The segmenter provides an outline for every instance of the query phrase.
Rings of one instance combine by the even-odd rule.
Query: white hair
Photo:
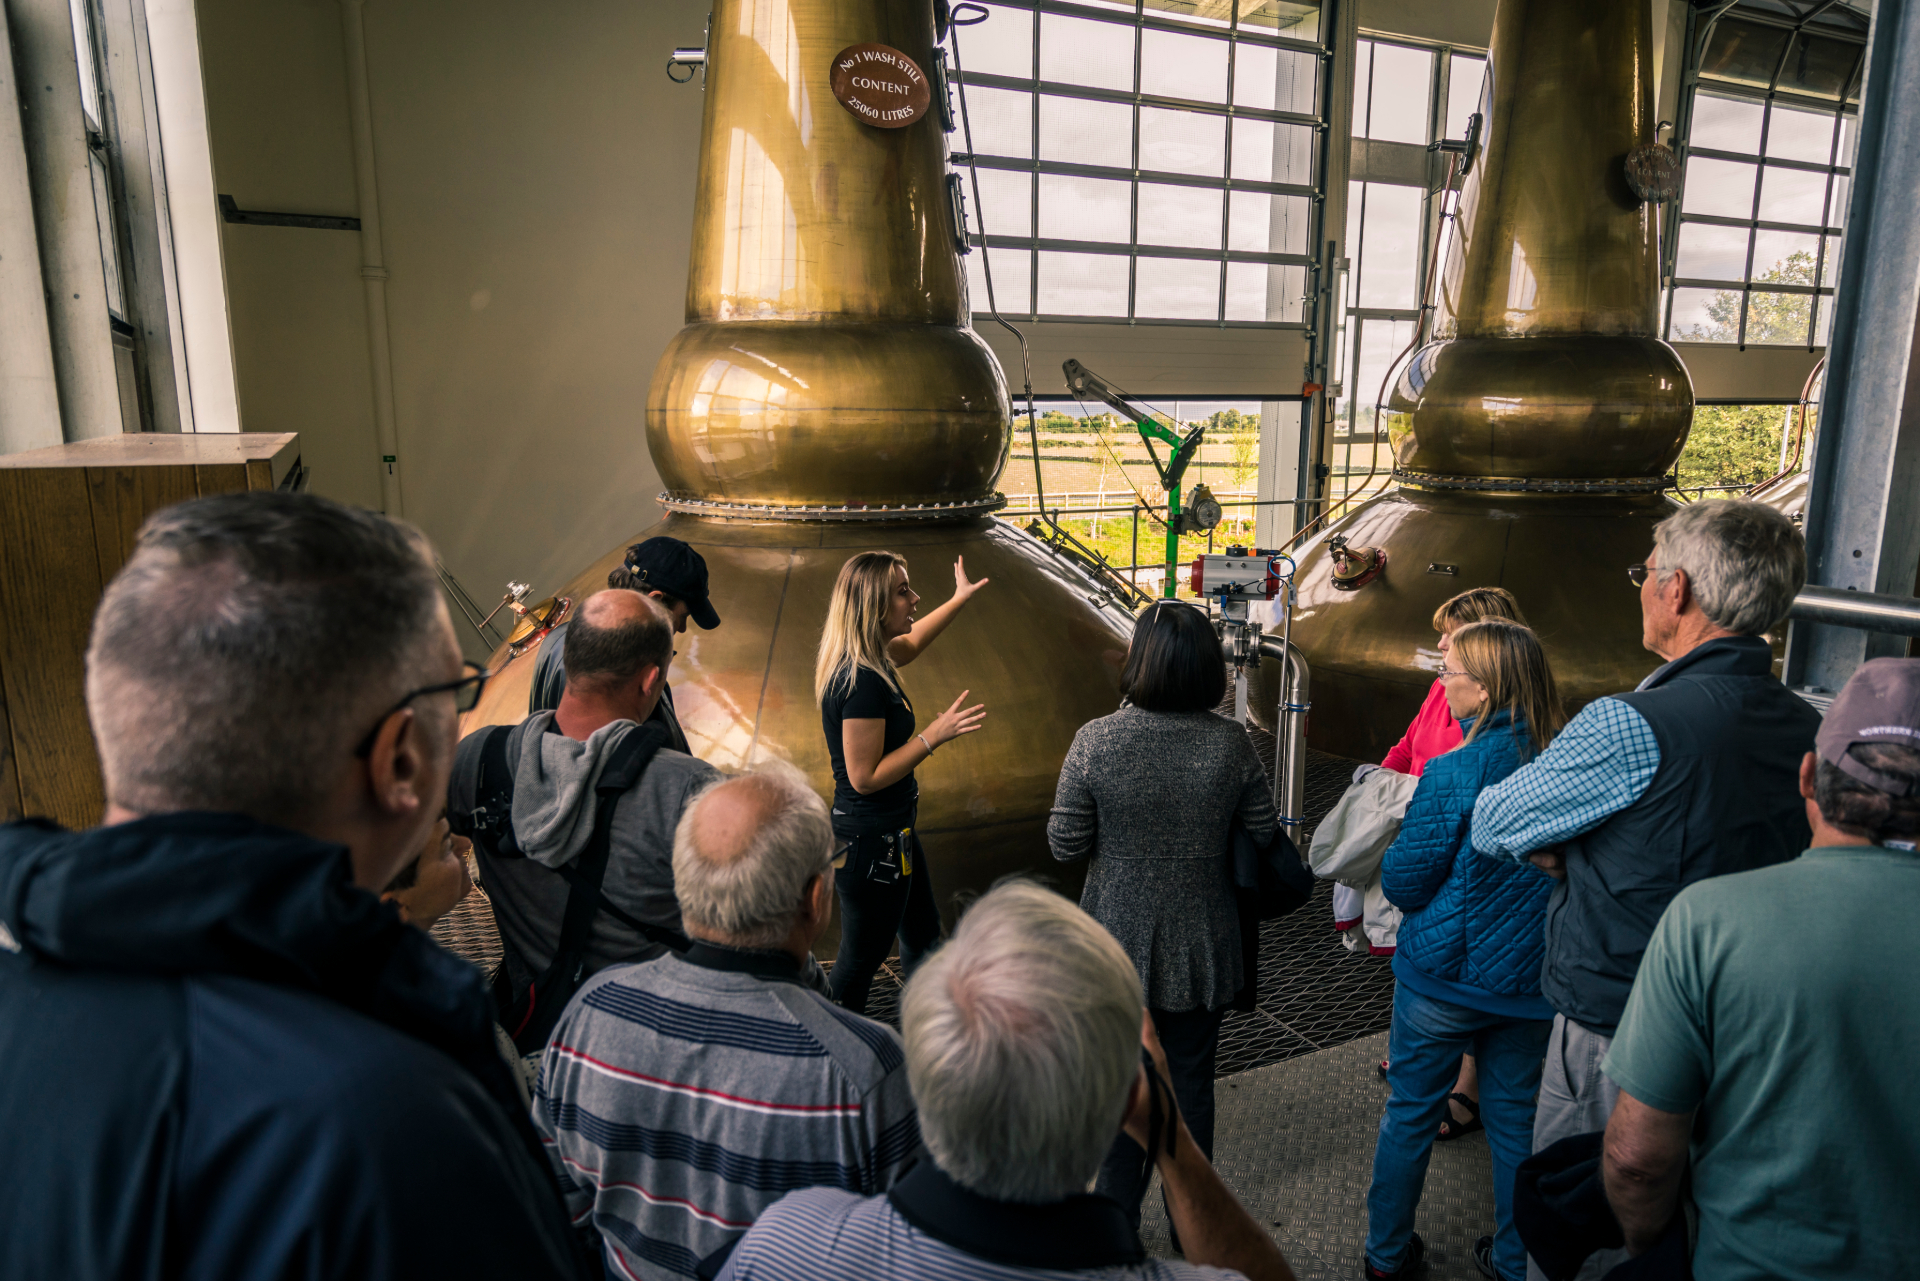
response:
[[[1788,517],[1766,504],[1744,499],[1710,499],[1690,503],[1655,526],[1654,539],[1660,558],[1656,572],[1663,581],[1676,570],[1685,571],[1704,615],[1716,625],[1740,635],[1762,635],[1785,617],[1807,577],[1804,538]]]
[[[831,870],[833,837],[826,807],[799,770],[783,762],[769,761],[750,771],[720,779],[699,793],[683,812],[675,832],[672,861],[676,896],[685,921],[746,947],[771,946],[785,939],[798,915],[808,883]],[[699,841],[700,815],[711,806],[731,803],[758,803],[767,811],[744,850],[728,859],[729,851],[704,850]],[[760,794],[751,800],[738,794],[748,788]]]
[[[910,1082],[925,1143],[938,1166],[955,1181],[983,1196],[1012,1202],[1047,1203],[1086,1190],[1118,1133],[1140,1062],[1143,995],[1136,969],[1113,936],[1074,903],[1029,881],[1011,880],[997,885],[964,914],[951,941],[918,968],[902,998],[902,1023]]]

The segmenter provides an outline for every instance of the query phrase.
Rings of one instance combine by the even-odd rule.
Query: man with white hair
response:
[[[546,1053],[533,1111],[577,1226],[602,1250],[611,1276],[674,1279],[693,1275],[701,1260],[727,1247],[770,1204],[791,1190],[824,1185],[864,1196],[885,1191],[920,1152],[920,1137],[899,1039],[889,1028],[834,1006],[824,995],[810,951],[831,917],[835,844],[825,805],[797,770],[776,761],[711,785],[686,808],[673,837],[673,882],[691,949],[639,964],[608,968],[580,990],[557,1025]]]
[[[1579,712],[1537,759],[1479,795],[1471,823],[1471,844],[1484,856],[1531,861],[1561,881],[1549,902],[1541,989],[1556,1012],[1536,1114],[1533,1150],[1607,1127],[1619,1090],[1600,1070],[1654,928],[1676,893],[1706,878],[1783,863],[1805,850],[1810,828],[1796,788],[1801,760],[1812,744],[1820,716],[1772,675],[1772,653],[1764,634],[1783,619],[1805,580],[1805,549],[1798,529],[1774,508],[1748,500],[1707,500],[1688,504],[1656,526],[1654,554],[1626,572],[1640,592],[1644,646],[1667,661],[1630,692],[1598,699]],[[1622,1257],[1609,1251],[1589,1259],[1590,1275],[1600,1275]]]
[[[485,981],[378,897],[419,854],[440,817],[460,711],[475,701],[487,674],[462,663],[425,539],[410,527],[312,496],[254,492],[191,500],[152,515],[98,607],[87,657],[87,704],[107,787],[103,826],[73,833],[37,819],[0,828],[0,1109],[13,1191],[0,1199],[0,1275],[8,1278],[175,1277],[386,1281],[431,1276],[574,1277],[577,1256],[560,1199],[508,1067],[495,1050]]]
[[[1225,1187],[1192,1140],[1173,1101],[1134,965],[1111,935],[1075,904],[1028,881],[1000,883],[966,912],[950,942],[923,964],[906,987],[902,1008],[908,1070],[930,1156],[882,1198],[825,1187],[791,1194],[768,1210],[740,1241],[719,1276],[725,1281],[834,1281],[847,1277],[886,1277],[904,1281],[1051,1277],[1187,1279],[1243,1276],[1258,1281],[1290,1281],[1291,1273],[1278,1248]],[[1087,1190],[1122,1127],[1154,1156],[1189,1262],[1149,1260],[1119,1204]],[[1142,1066],[1142,1042],[1152,1054],[1157,1072]]]

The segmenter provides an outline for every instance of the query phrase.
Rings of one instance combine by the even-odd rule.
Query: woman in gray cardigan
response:
[[[1048,827],[1050,849],[1060,861],[1092,859],[1080,905],[1116,937],[1137,968],[1159,1039],[1166,1051],[1175,1095],[1196,1144],[1211,1158],[1214,1123],[1214,1066],[1222,1014],[1242,986],[1241,941],[1230,862],[1232,824],[1237,818],[1262,845],[1274,833],[1276,817],[1267,780],[1243,726],[1214,712],[1225,693],[1225,655],[1206,614],[1185,602],[1159,601],[1140,614],[1120,679],[1125,700],[1118,711],[1081,727],[1065,759]],[[1123,1134],[1102,1169],[1096,1189],[1120,1203],[1137,1225],[1146,1183],[1142,1150]]]

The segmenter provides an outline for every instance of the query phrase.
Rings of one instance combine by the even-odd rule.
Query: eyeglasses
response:
[[[1676,571],[1659,566],[1652,566],[1642,563],[1627,566],[1627,575],[1631,583],[1637,587],[1643,586],[1649,577],[1655,577],[1662,583]]]
[[[411,691],[384,712],[354,751],[355,756],[364,759],[370,756],[375,739],[386,720],[416,699],[434,694],[451,692],[455,694],[455,709],[460,713],[471,711],[477,705],[486,683],[494,673],[471,661],[463,662],[463,676],[458,680],[434,684]]]

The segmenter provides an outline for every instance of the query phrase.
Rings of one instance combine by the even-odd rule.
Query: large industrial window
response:
[[[1376,466],[1392,466],[1381,450],[1385,434],[1375,426],[1376,402],[1392,364],[1414,338],[1445,172],[1444,157],[1426,149],[1435,140],[1464,137],[1468,117],[1477,109],[1486,64],[1483,54],[1361,38],[1356,51],[1352,112],[1353,176],[1348,192],[1345,256],[1334,358],[1334,414],[1329,491],[1337,499]]]
[[[1667,335],[1670,340],[1748,345],[1826,345],[1856,138],[1855,107],[1865,63],[1865,17],[1843,7],[1803,4],[1736,9],[1691,31],[1690,81],[1683,91],[1681,133],[1686,143],[1684,188],[1677,215],[1669,215],[1667,256]]]
[[[967,264],[975,309],[985,312],[988,295],[982,260],[991,257],[995,303],[1004,316],[1034,320],[1132,319],[1160,323],[1303,325],[1317,196],[1314,167],[1324,116],[1322,33],[1318,0],[1122,0],[1118,3],[992,0],[988,20],[960,29],[959,45],[974,153],[965,154],[965,134],[955,134],[956,166],[977,165],[980,196]]]

